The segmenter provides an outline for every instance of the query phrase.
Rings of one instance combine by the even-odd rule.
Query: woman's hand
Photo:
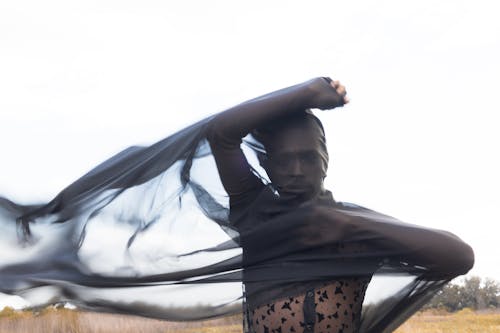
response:
[[[347,96],[346,95],[347,93],[345,87],[339,82],[341,81],[331,81],[330,84],[336,90],[337,94],[338,94],[343,97],[343,100],[344,104],[350,103],[349,102],[349,100]]]
[[[334,81],[327,77],[320,77],[322,78],[317,78],[310,81],[310,87],[312,94],[311,107],[320,109],[324,110],[333,109],[337,107],[341,107],[350,102],[346,95],[346,90],[345,86],[338,81]]]

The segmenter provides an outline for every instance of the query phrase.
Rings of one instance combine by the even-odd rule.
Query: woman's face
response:
[[[289,195],[298,196],[304,201],[312,198],[323,191],[323,180],[326,174],[326,159],[324,155],[326,153],[322,147],[321,140],[317,128],[309,126],[297,126],[280,130],[279,133],[273,135],[273,139],[266,147],[268,158],[265,163],[264,166],[273,184],[281,195]]]

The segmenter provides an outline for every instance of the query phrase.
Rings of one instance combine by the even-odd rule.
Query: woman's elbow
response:
[[[453,266],[456,275],[461,275],[465,274],[473,267],[475,259],[473,249],[469,245],[462,241],[455,251],[456,254],[453,259],[454,267]]]
[[[435,268],[430,270],[431,275],[435,274],[450,279],[455,278],[455,277],[466,274],[474,265],[474,253],[472,248],[464,242],[458,239],[454,239],[446,245],[441,254],[439,259],[435,264]]]

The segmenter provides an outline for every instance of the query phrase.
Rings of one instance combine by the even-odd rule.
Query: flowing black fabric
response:
[[[257,305],[290,292],[290,285],[299,293],[318,283],[344,277],[372,276],[363,307],[360,332],[390,332],[412,314],[451,278],[470,269],[473,259],[468,247],[456,237],[446,232],[405,224],[393,218],[353,204],[336,202],[329,191],[309,202],[297,204],[286,197],[277,195],[257,162],[256,153],[260,146],[249,136],[243,145],[248,160],[265,184],[243,211],[229,213],[228,197],[222,186],[207,138],[213,117],[209,117],[148,147],[131,147],[104,162],[69,186],[47,204],[31,206],[18,205],[6,199],[0,199],[0,292],[22,296],[35,306],[68,301],[82,308],[100,311],[127,313],[171,320],[194,320],[241,312],[246,300]],[[438,242],[450,250],[440,258],[429,258],[426,251]],[[405,237],[420,237],[420,247],[405,245]],[[246,285],[245,297],[242,291],[242,281]]]

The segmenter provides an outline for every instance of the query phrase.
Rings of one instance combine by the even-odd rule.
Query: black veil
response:
[[[339,239],[297,241],[297,232],[307,232],[299,217],[312,213],[308,207],[291,209],[284,199],[262,208],[255,214],[267,213],[270,223],[250,230],[239,230],[229,218],[228,197],[222,186],[207,138],[211,116],[148,147],[131,147],[107,160],[67,187],[47,204],[31,206],[18,205],[4,198],[0,199],[0,292],[22,296],[33,306],[62,302],[70,302],[84,309],[140,315],[171,320],[195,320],[242,312],[245,299],[242,289],[243,278],[247,282],[279,285],[291,282],[307,282],[345,276],[373,276],[365,298],[360,332],[390,332],[411,315],[451,278],[468,270],[472,263],[468,261],[462,271],[451,274],[431,274],[433,264],[412,263],[413,252],[424,250],[426,240],[422,239],[422,249],[397,248],[383,245],[373,226],[394,225],[436,234],[443,232],[405,224],[395,219],[357,205],[336,202],[332,209],[349,219],[361,220],[370,227],[343,234],[341,241],[346,244],[370,244],[360,250],[345,253],[333,250],[317,251],[328,247]],[[259,176],[265,180],[266,176],[256,163],[256,152],[262,153],[261,146],[249,137],[243,146],[248,159]],[[280,273],[284,268],[294,272],[285,277]],[[242,250],[242,240],[245,244],[245,257]],[[325,205],[332,201],[326,198]],[[332,232],[330,228],[321,232]]]

